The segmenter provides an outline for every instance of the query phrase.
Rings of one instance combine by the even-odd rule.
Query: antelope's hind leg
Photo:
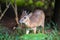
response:
[[[42,29],[42,33],[46,33],[44,31],[44,23],[41,25]]]
[[[36,34],[36,27],[34,27],[33,30],[34,34]]]

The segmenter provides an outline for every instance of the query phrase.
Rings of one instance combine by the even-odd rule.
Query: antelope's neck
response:
[[[26,22],[27,27],[30,27],[31,29],[32,25],[32,24],[30,20]]]

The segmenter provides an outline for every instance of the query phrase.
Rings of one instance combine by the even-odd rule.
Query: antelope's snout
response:
[[[19,23],[23,23],[23,20],[21,19],[20,18]]]

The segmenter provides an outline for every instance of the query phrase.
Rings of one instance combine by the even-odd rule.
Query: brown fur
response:
[[[45,15],[43,11],[41,10],[35,10],[35,11],[30,13],[31,14],[32,13],[32,15],[30,15],[26,16],[30,19],[26,19],[25,21],[24,16],[22,20],[26,22],[24,22],[27,26],[28,28],[32,28],[34,31],[35,34],[36,32],[36,27],[41,26],[42,26],[42,31],[44,34],[44,27]],[[30,16],[30,17],[29,18],[29,16]],[[26,24],[26,23],[27,23],[28,24]]]

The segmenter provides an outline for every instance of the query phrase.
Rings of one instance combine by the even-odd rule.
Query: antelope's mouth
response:
[[[19,23],[22,24],[23,23],[22,20],[19,20]]]
[[[20,19],[19,24],[23,25],[21,24],[24,24]]]

